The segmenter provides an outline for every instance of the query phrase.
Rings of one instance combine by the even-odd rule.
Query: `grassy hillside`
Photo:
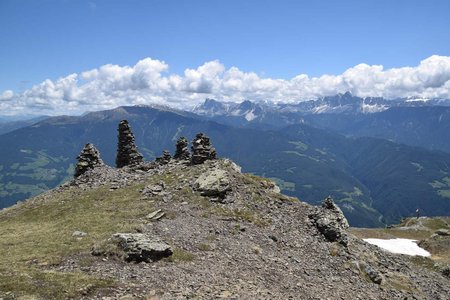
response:
[[[0,234],[2,238],[0,242],[0,298],[1,292],[9,291],[16,296],[26,295],[46,299],[63,299],[77,297],[94,289],[114,286],[119,283],[109,278],[91,276],[85,272],[59,272],[54,270],[53,266],[60,264],[61,260],[76,256],[82,265],[89,266],[94,258],[90,254],[93,247],[110,238],[114,232],[135,232],[142,223],[142,218],[154,210],[153,205],[147,201],[141,200],[139,190],[146,184],[158,182],[163,178],[153,177],[146,182],[135,183],[125,188],[112,191],[106,186],[86,191],[74,188],[60,188],[57,192],[45,193],[28,201],[4,210],[0,212]],[[74,231],[80,231],[88,233],[83,237],[73,236]]]

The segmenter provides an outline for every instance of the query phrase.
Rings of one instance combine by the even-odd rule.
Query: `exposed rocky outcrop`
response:
[[[331,197],[327,197],[323,203],[322,207],[318,208],[311,214],[309,216],[313,223],[324,236],[328,240],[332,242],[337,241],[345,245],[348,243],[346,230],[349,226],[348,222],[340,208],[335,204]]]
[[[118,130],[118,146],[116,160],[116,164],[117,168],[121,168],[127,166],[133,166],[141,164],[143,161],[143,156],[138,152],[137,147],[135,143],[135,139],[127,120],[123,120],[119,123]]]
[[[96,167],[104,165],[104,164],[101,158],[100,159],[100,154],[93,144],[89,143],[85,145],[80,154],[77,158],[78,161],[76,165],[75,170],[74,177],[78,177],[83,174],[87,171]]]
[[[191,163],[195,165],[197,164],[201,164],[208,160],[216,159],[216,152],[215,148],[211,145],[209,137],[208,137],[202,133],[198,133],[192,142],[192,152]]]
[[[168,150],[164,150],[162,156],[156,158],[156,163],[163,165],[165,165],[169,163],[172,158],[172,157],[169,151]]]
[[[190,153],[188,149],[188,140],[184,137],[179,137],[176,143],[176,151],[174,157],[174,159],[181,160],[189,160],[190,158]]]
[[[126,259],[129,261],[144,262],[151,262],[159,260],[163,258],[171,256],[173,252],[170,246],[164,242],[141,233],[118,233],[113,235],[113,238],[117,241],[119,245],[127,255]]]

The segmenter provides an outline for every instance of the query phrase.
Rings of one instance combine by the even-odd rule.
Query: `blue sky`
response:
[[[25,91],[47,79],[54,81],[73,73],[78,74],[108,64],[123,66],[134,66],[138,61],[147,58],[165,62],[169,67],[162,72],[182,75],[187,68],[195,69],[207,62],[218,60],[225,70],[235,66],[242,72],[253,72],[261,78],[282,79],[289,80],[302,73],[314,78],[325,74],[338,75],[359,64],[381,65],[386,69],[418,66],[420,62],[433,55],[450,56],[450,1],[379,0],[303,1],[233,1],[195,0],[187,1],[153,0],[143,1],[25,0],[0,0],[0,92],[8,90],[16,95]]]

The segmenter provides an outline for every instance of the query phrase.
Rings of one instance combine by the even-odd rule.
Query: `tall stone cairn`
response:
[[[135,139],[127,120],[123,120],[119,122],[118,131],[118,147],[116,159],[116,164],[117,168],[121,168],[125,166],[134,166],[143,163],[143,156],[139,153],[135,144]]]
[[[98,166],[104,165],[103,161],[101,160],[99,151],[97,150],[93,144],[89,143],[85,145],[80,154],[77,158],[78,161],[75,168],[75,172],[74,177],[78,177],[83,174],[90,169],[92,169]]]
[[[207,136],[202,133],[198,133],[192,142],[192,151],[191,164],[195,165],[197,164],[201,164],[207,160],[217,159],[216,158],[216,151],[214,147],[210,144],[210,140]]]
[[[190,153],[188,149],[188,140],[184,137],[179,137],[176,143],[176,151],[173,158],[179,160],[189,160],[190,158]]]
[[[163,165],[165,165],[169,163],[172,158],[172,157],[169,151],[168,150],[164,150],[162,156],[156,158],[156,163]]]

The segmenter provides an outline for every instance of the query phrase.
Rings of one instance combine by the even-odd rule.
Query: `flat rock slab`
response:
[[[151,213],[146,216],[146,219],[151,220],[158,220],[162,218],[165,214],[161,209],[159,209]]]
[[[117,233],[112,236],[118,243],[118,244],[123,250],[127,255],[127,261],[146,262],[151,262],[159,260],[163,258],[171,256],[173,253],[171,246],[161,241],[157,238],[148,236],[148,235],[140,233]]]

